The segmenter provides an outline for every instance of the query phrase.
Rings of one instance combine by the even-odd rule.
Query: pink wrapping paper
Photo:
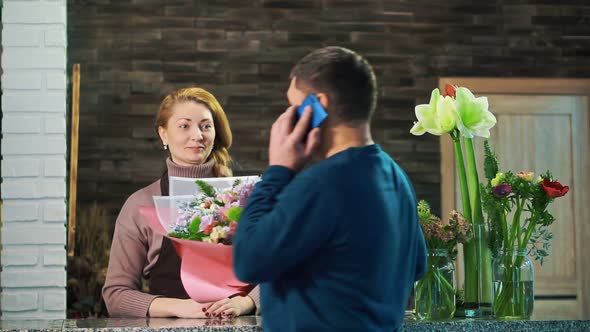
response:
[[[241,282],[236,277],[233,271],[232,246],[180,239],[168,236],[158,217],[155,207],[140,207],[140,213],[147,221],[149,226],[153,231],[169,238],[173,243],[177,253],[181,259],[181,280],[185,289],[190,297],[197,302],[201,303],[214,302],[238,293],[246,295],[256,286]]]

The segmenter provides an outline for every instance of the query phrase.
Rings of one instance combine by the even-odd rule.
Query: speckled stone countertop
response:
[[[239,332],[262,331],[260,317],[246,316],[230,320],[212,319],[96,319],[79,320],[17,321],[4,320],[0,321],[0,327],[2,332],[93,332],[191,332],[212,331]],[[416,322],[408,319],[404,324],[404,331],[408,332],[437,331],[477,332],[488,331],[508,332],[517,331],[529,332],[560,331],[575,332],[590,331],[590,320],[542,320],[520,321],[474,320],[455,320],[439,322]]]

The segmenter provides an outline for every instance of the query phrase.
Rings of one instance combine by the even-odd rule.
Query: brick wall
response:
[[[2,16],[2,145],[2,179],[1,194],[3,202],[2,215],[2,264],[1,281],[2,319],[54,319],[65,318],[66,296],[66,252],[64,246],[66,242],[66,180],[66,25],[67,13],[65,0],[49,1],[11,1],[3,1]]]
[[[242,167],[241,173],[258,173],[265,167],[268,133],[273,119],[285,108],[288,73],[295,61],[314,48],[330,44],[346,46],[366,56],[375,68],[380,86],[380,99],[373,126],[374,138],[410,173],[419,197],[430,200],[437,211],[440,204],[439,146],[437,138],[432,136],[414,137],[408,133],[414,119],[414,104],[427,102],[432,88],[436,86],[438,77],[451,75],[480,76],[590,77],[590,7],[587,1],[565,0],[519,1],[423,0],[416,1],[386,0],[182,0],[168,1],[136,0],[126,1],[114,0],[92,1],[72,0],[68,9],[69,61],[82,64],[79,194],[80,202],[97,200],[108,205],[114,215],[129,194],[158,177],[162,169],[164,155],[152,127],[153,117],[163,96],[174,89],[191,85],[203,86],[218,96],[230,119],[235,139],[231,152]]]

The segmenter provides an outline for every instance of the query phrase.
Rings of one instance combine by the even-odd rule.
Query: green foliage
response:
[[[550,244],[553,237],[553,233],[549,230],[547,226],[541,225],[536,233],[532,235],[529,241],[529,254],[537,260],[539,260],[540,264],[542,265],[544,261],[544,258],[548,256],[548,252],[550,248]]]
[[[487,222],[489,229],[489,245],[493,253],[497,253],[499,249],[511,249],[515,247],[528,250],[528,254],[542,264],[549,251],[552,235],[548,228],[555,220],[554,216],[547,210],[549,203],[554,200],[543,190],[542,181],[535,181],[531,175],[528,179],[526,171],[517,175],[507,170],[498,185],[509,185],[512,192],[504,197],[497,197],[493,192],[494,187],[491,182],[481,186],[482,207],[487,212]],[[496,175],[487,172],[497,171],[498,161],[486,141],[485,145],[486,157],[484,164],[486,171],[486,177],[491,181]],[[551,173],[547,171],[541,175],[541,180],[553,180]]]
[[[201,222],[201,218],[198,216],[196,216],[191,222],[188,228],[189,232],[190,233],[195,234],[199,232],[199,230]]]
[[[241,217],[243,210],[243,208],[241,207],[232,207],[228,210],[227,214],[228,220],[237,222]]]
[[[485,155],[484,164],[484,169],[485,177],[490,181],[495,177],[499,170],[499,166],[497,158],[495,153],[491,149],[487,138],[484,142],[484,151]]]
[[[429,204],[425,201],[421,199],[418,203],[418,208],[417,206],[418,211],[418,215],[419,219],[423,221],[431,219],[434,216],[432,216]]]
[[[183,239],[187,239],[189,235],[190,234],[186,232],[182,232],[174,231],[173,232],[169,232],[168,235],[170,237],[178,238]]]
[[[205,235],[201,233],[196,233],[182,232],[177,231],[173,232],[169,232],[167,236],[171,237],[188,240],[201,240]]]
[[[209,197],[214,197],[216,196],[216,192],[214,187],[204,181],[200,180],[196,180],[195,182],[206,196]]]

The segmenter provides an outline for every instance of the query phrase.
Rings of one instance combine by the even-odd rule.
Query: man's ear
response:
[[[323,93],[316,93],[316,96],[318,99],[323,108],[327,110],[329,106],[329,100],[327,94]]]
[[[163,144],[166,145],[168,144],[167,131],[165,127],[159,126],[158,129],[158,133],[160,137]]]

